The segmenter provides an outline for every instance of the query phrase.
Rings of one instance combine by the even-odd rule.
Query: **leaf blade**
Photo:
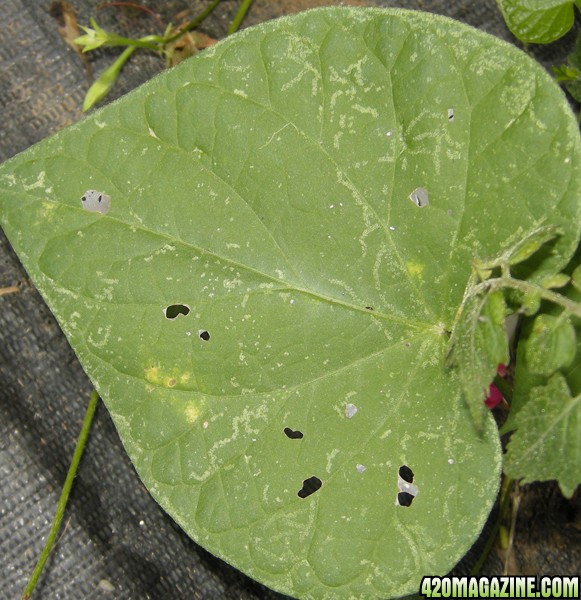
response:
[[[581,481],[581,446],[579,442],[579,432],[581,428],[581,395],[572,398],[565,378],[558,372],[550,378],[546,386],[533,388],[530,401],[517,413],[516,422],[517,431],[513,434],[509,443],[504,467],[507,475],[516,479],[523,479],[523,483],[556,479],[564,495],[570,498]]]
[[[535,373],[548,377],[559,369],[567,367],[572,363],[576,353],[576,335],[572,324],[564,313],[556,317],[548,314],[541,314],[535,320],[530,337],[526,341],[525,355],[528,368]]]
[[[573,0],[548,0],[527,2],[526,0],[497,0],[499,6],[508,27],[515,36],[525,43],[550,43],[565,35],[572,27],[574,19]]]

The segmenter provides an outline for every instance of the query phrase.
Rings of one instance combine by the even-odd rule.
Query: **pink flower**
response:
[[[489,387],[488,397],[484,401],[485,405],[490,409],[494,408],[501,402],[503,398],[502,394],[498,388],[495,384],[491,383]],[[501,362],[497,367],[497,373],[500,377],[504,378],[507,373],[507,366]]]
[[[485,405],[490,409],[494,408],[501,402],[503,398],[502,394],[498,388],[494,384],[490,384],[489,388],[489,392],[487,397],[484,401]]]
[[[484,403],[488,408],[492,409],[499,405],[502,401],[502,393],[492,382],[488,388],[488,395],[484,401]],[[506,365],[500,363],[496,369],[496,374],[503,378],[506,377]]]

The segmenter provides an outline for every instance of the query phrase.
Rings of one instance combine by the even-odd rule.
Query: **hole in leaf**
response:
[[[454,120],[455,114],[454,110],[453,108],[449,108],[447,112],[448,118],[448,119],[450,122]]]
[[[409,197],[412,202],[421,208],[426,206],[429,204],[428,193],[427,188],[419,187],[412,191]]]
[[[166,318],[174,320],[173,319],[177,318],[179,314],[186,316],[190,313],[190,309],[187,305],[181,304],[174,304],[166,307],[164,311]]]
[[[301,498],[306,498],[314,493],[320,489],[322,485],[322,481],[316,476],[313,476],[304,480],[302,488],[299,490],[298,495]]]
[[[84,209],[90,212],[97,212],[103,214],[107,213],[109,211],[111,198],[110,196],[102,192],[95,190],[87,190],[81,198],[81,202]]]
[[[200,330],[199,329],[198,334],[201,340],[207,341],[210,339],[210,335],[208,331],[206,330]]]
[[[413,483],[414,477],[413,471],[406,465],[402,465],[398,471],[398,495],[396,501],[396,505],[410,506],[411,502],[408,497],[409,496],[413,499],[419,493],[419,489],[417,485]],[[407,504],[403,503],[409,500]],[[403,497],[402,494],[406,494]]]
[[[345,413],[346,417],[350,419],[351,418],[358,412],[358,408],[353,404],[352,403],[348,403],[345,409]]]
[[[366,306],[365,309],[367,310],[372,311],[374,310],[372,306]]]
[[[304,437],[302,432],[298,430],[296,431],[295,431],[288,427],[284,427],[284,432],[287,437],[291,439],[301,439]]]
[[[407,507],[411,506],[412,500],[413,502],[414,497],[413,495],[406,492],[400,492],[397,496],[397,504],[401,506]]]
[[[408,467],[408,466],[404,465],[399,468],[399,476],[405,481],[409,483],[413,482],[414,475],[412,470]]]

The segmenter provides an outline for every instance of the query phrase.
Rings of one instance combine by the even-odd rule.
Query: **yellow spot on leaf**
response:
[[[411,277],[419,278],[422,274],[425,267],[424,264],[413,261],[409,261],[406,263],[406,267]]]
[[[53,212],[56,208],[56,204],[48,201],[42,201],[40,214],[43,219],[51,220],[53,216]]]
[[[186,405],[185,409],[185,413],[186,419],[188,423],[192,424],[198,419],[200,414],[199,407],[195,403],[191,402]]]
[[[159,368],[156,366],[151,366],[151,367],[144,369],[145,375],[146,380],[151,383],[156,384],[160,384],[160,379]]]
[[[145,368],[144,371],[146,381],[157,386],[172,388],[178,385],[178,384],[182,386],[189,382],[191,375],[190,373],[181,373],[173,368],[168,372],[164,372],[159,366],[153,365],[152,366]]]

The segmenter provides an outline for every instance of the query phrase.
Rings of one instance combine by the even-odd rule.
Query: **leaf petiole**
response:
[[[52,526],[44,547],[28,583],[21,596],[21,600],[29,600],[52,549],[62,521],[72,486],[84,449],[91,426],[99,398],[98,393],[94,390],[91,395],[77,442],[71,463],[61,493],[57,506]]]

